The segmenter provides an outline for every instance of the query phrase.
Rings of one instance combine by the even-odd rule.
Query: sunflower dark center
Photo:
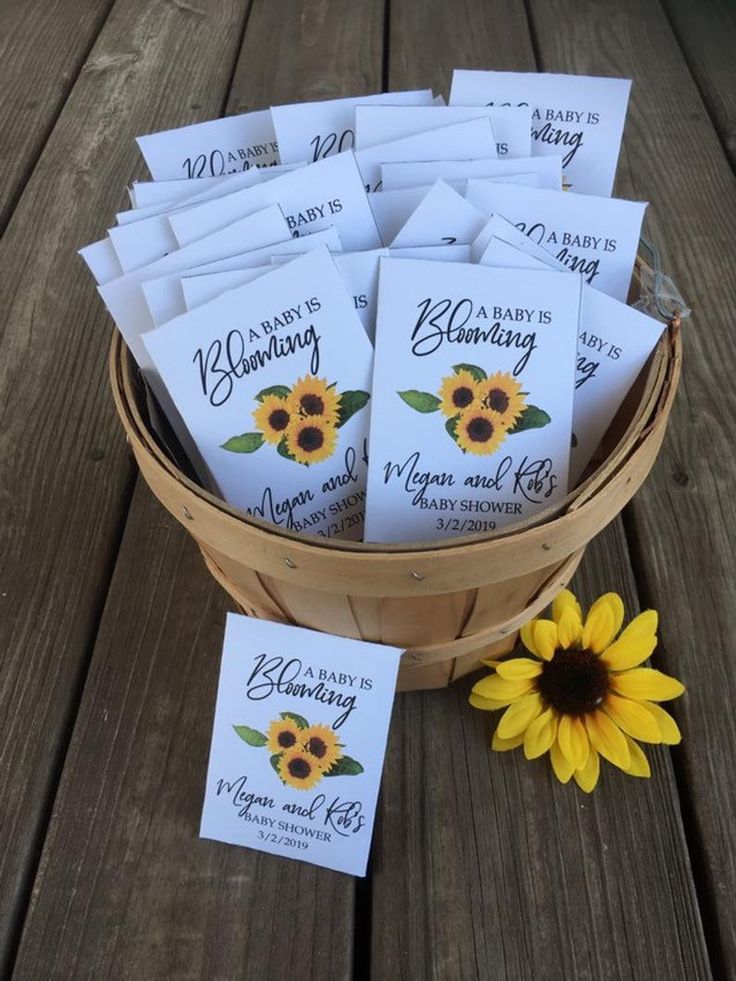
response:
[[[314,452],[320,449],[324,442],[324,435],[321,429],[315,426],[307,426],[299,432],[297,439],[298,446],[305,452]]]
[[[494,388],[489,391],[487,397],[487,401],[490,408],[503,414],[508,409],[510,402],[508,394],[500,388]]]
[[[588,650],[566,650],[558,649],[552,659],[544,663],[542,673],[538,678],[538,689],[544,702],[564,714],[576,716],[591,712],[599,707],[608,689],[608,671],[597,655]]]
[[[307,415],[323,415],[325,406],[323,400],[319,395],[310,393],[301,397],[300,402],[300,406],[303,412]]]
[[[288,765],[288,770],[291,776],[298,779],[304,779],[309,776],[311,769],[309,762],[301,757],[297,757],[294,759],[289,761]]]
[[[307,751],[318,759],[322,759],[327,753],[327,746],[323,739],[317,736],[312,736],[307,743]]]
[[[493,436],[494,428],[491,421],[482,416],[474,418],[467,424],[466,431],[471,441],[478,442],[487,442]]]
[[[295,745],[296,741],[296,737],[294,733],[287,730],[279,732],[277,739],[278,745],[284,749],[287,749]]]
[[[461,409],[470,405],[474,398],[474,393],[468,386],[459,386],[453,391],[452,400],[454,406]]]
[[[276,431],[282,431],[287,428],[289,421],[289,414],[287,410],[278,407],[277,409],[273,410],[269,416],[269,424],[272,429]]]

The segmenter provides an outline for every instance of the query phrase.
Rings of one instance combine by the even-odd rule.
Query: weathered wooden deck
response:
[[[683,979],[736,976],[736,727],[736,548],[734,332],[736,193],[736,8],[730,0],[73,0],[0,0],[0,225],[3,229],[0,298],[0,970],[19,979],[340,978]],[[690,691],[673,706],[686,738],[674,752],[655,747],[651,781],[634,781],[608,767],[594,796],[555,784],[546,762],[488,753],[489,719],[467,706],[467,686],[397,698],[369,878],[365,881],[196,838],[226,603],[183,530],[160,508],[136,475],[108,395],[105,365],[111,326],[75,249],[99,236],[125,200],[125,182],[142,173],[132,138],[139,133],[282,102],[431,85],[447,93],[453,66],[626,75],[635,79],[617,193],[649,200],[648,233],[696,315],[686,323],[684,379],[661,459],[631,507],[590,549],[574,585],[586,599],[608,587],[623,591],[630,610],[653,604],[663,616],[657,665],[685,680]]]

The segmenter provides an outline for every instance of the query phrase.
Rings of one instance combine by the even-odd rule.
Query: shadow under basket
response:
[[[680,375],[682,351],[678,319],[669,324],[604,439],[595,469],[560,503],[511,529],[405,546],[344,542],[284,531],[228,505],[190,480],[162,447],[150,426],[145,389],[135,362],[117,331],[114,335],[110,355],[110,378],[116,406],[142,474],[155,496],[194,538],[212,575],[247,615],[404,648],[398,682],[398,690],[441,688],[477,668],[480,657],[498,656],[513,649],[518,628],[543,610],[571,578],[589,541],[617,516],[646,478],[660,450]]]

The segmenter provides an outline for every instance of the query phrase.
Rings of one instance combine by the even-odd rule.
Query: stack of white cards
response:
[[[626,305],[646,204],[611,197],[631,82],[619,79],[456,70],[448,103],[428,89],[283,106],[144,136],[137,140],[153,179],[132,184],[130,209],[120,213],[104,239],[80,250],[98,284],[99,292],[202,483],[244,511],[286,529],[323,536],[377,542],[413,542],[492,531],[526,520],[563,498],[595,464],[598,445],[661,335],[662,323]]]

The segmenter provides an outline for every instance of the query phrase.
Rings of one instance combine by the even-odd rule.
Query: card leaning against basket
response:
[[[394,690],[443,687],[486,663],[495,673],[475,683],[470,701],[483,710],[506,707],[493,747],[549,756],[557,777],[593,789],[601,756],[631,774],[646,775],[649,766],[632,737],[663,743],[680,738],[673,721],[654,703],[683,689],[642,664],[656,644],[656,617],[646,614],[617,638],[624,612],[615,593],[602,598],[586,619],[566,587],[590,539],[617,515],[645,479],[661,445],[680,372],[679,321],[688,311],[655,259],[637,253],[646,203],[611,198],[630,87],[628,80],[459,70],[453,80],[449,107],[428,88],[283,106],[141,136],[138,143],[153,178],[130,187],[131,206],[102,240],[80,250],[116,325],[109,368],[116,405],[142,473],[161,503],[193,534],[209,570],[247,616],[228,620],[201,834],[362,875],[365,868]],[[507,660],[519,630],[532,658]],[[557,596],[552,621],[533,619]],[[574,664],[577,700],[566,688]]]

